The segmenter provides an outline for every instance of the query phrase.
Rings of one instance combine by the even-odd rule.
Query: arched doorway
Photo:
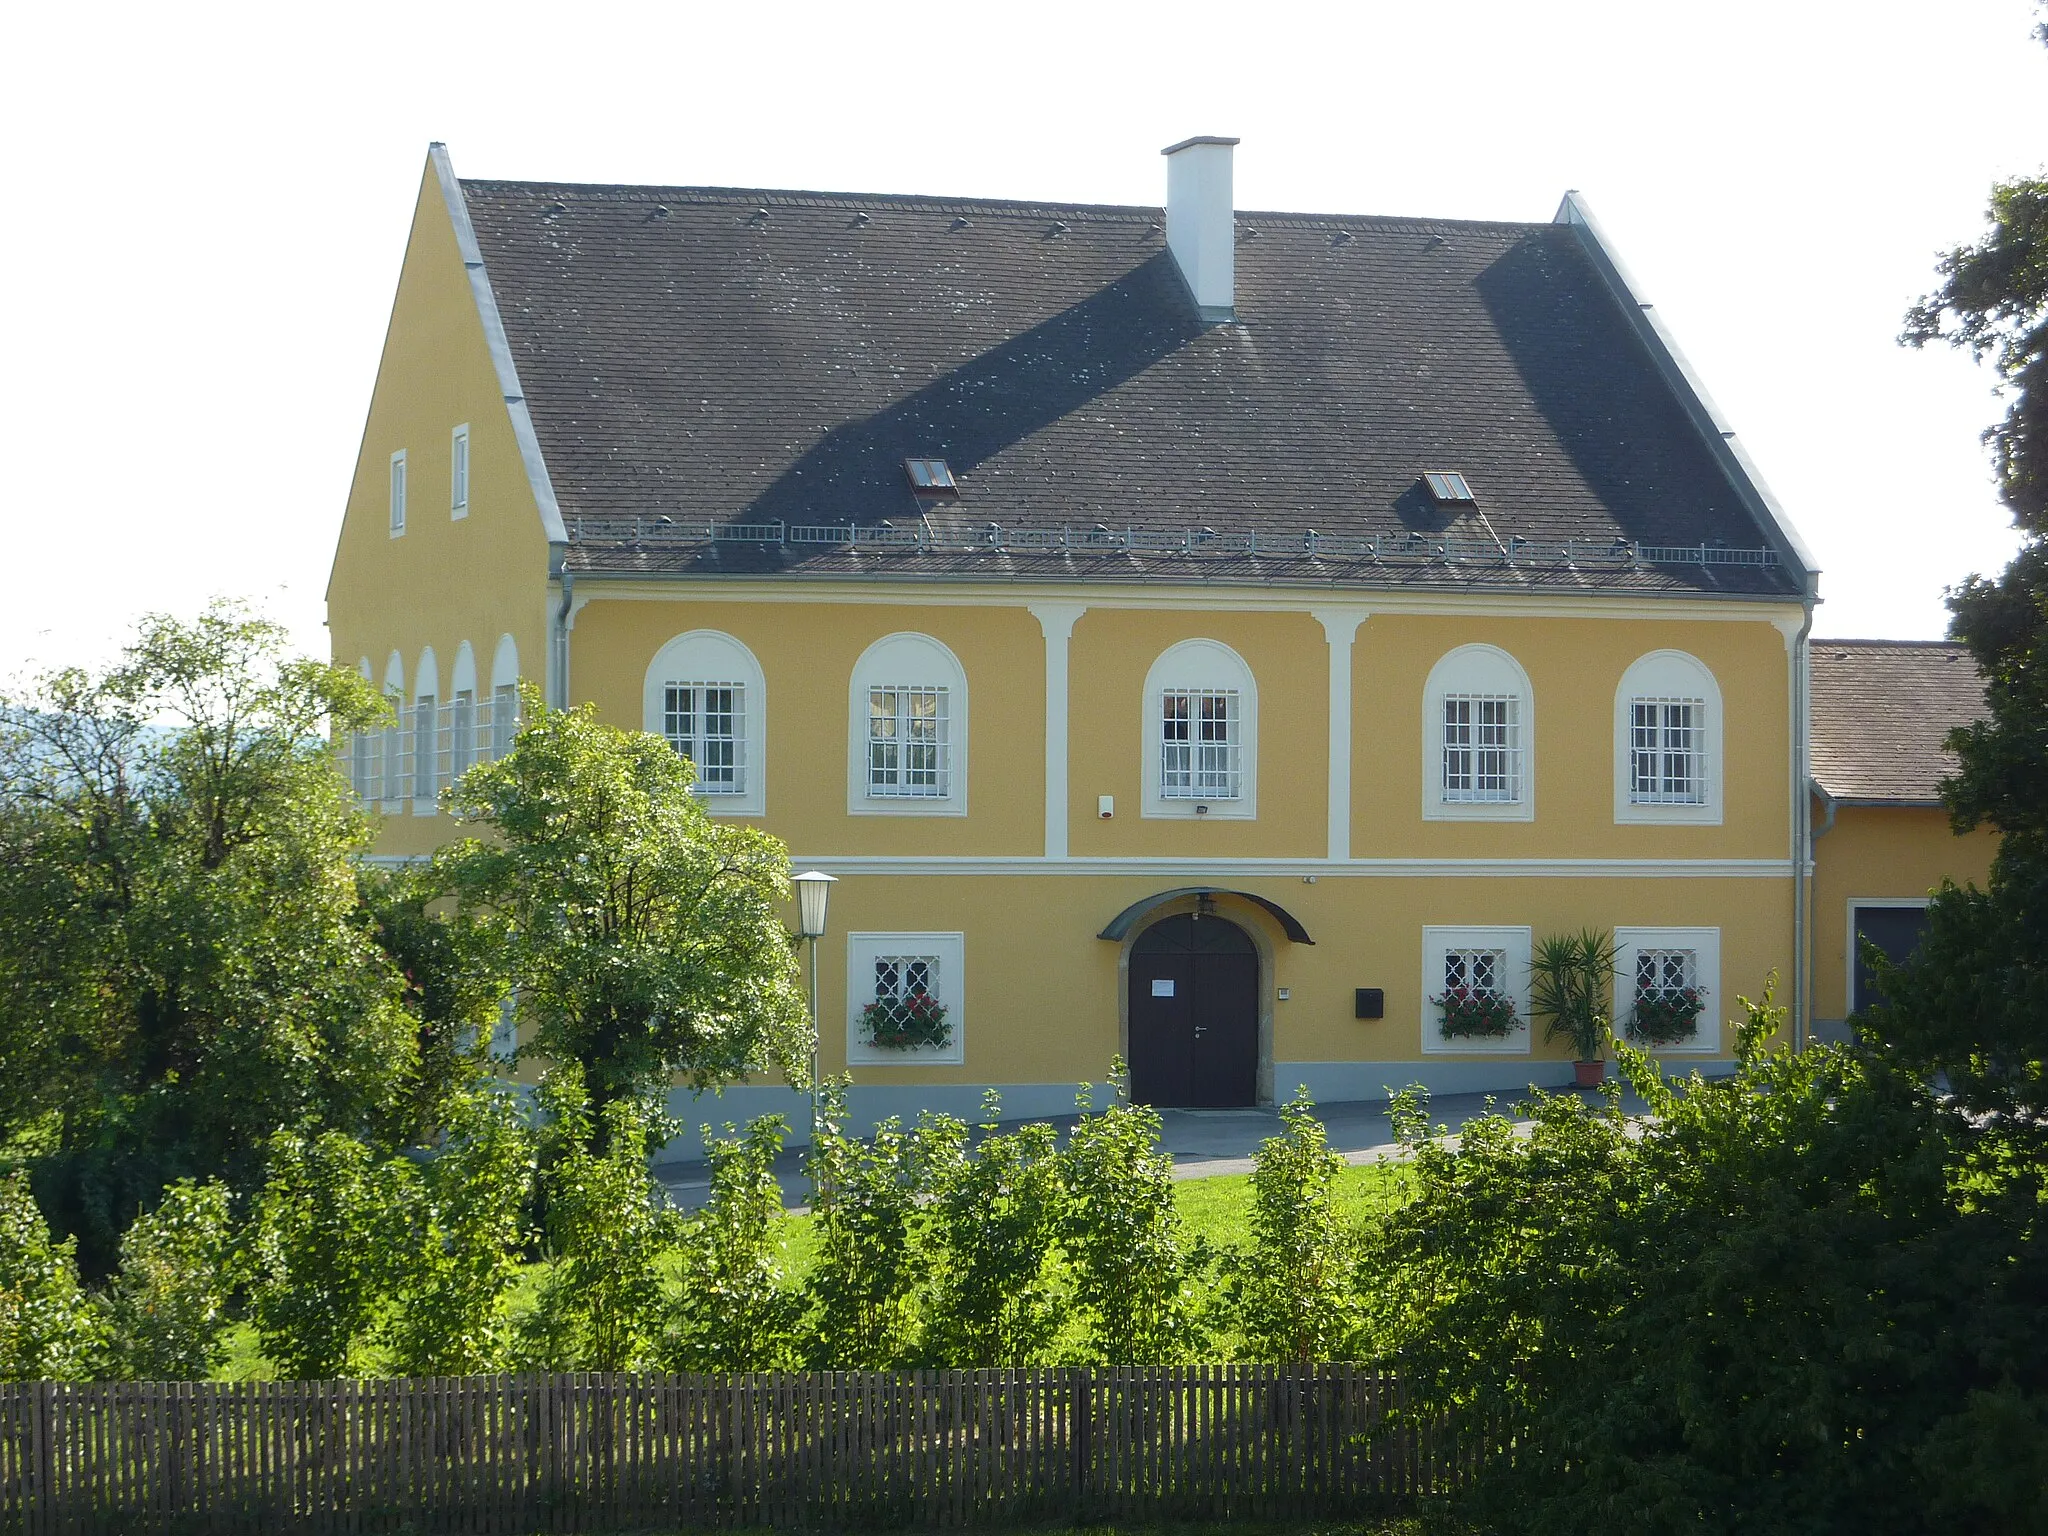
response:
[[[1257,1101],[1259,957],[1251,936],[1234,922],[1213,915],[1191,913],[1165,917],[1141,933],[1130,950],[1128,969],[1129,1062],[1133,1100],[1161,1107],[1218,1108],[1251,1106]]]

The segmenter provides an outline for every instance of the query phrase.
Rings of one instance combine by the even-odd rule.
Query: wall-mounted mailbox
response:
[[[1360,988],[1355,990],[1355,1019],[1382,1019],[1384,1015],[1384,990],[1379,988]]]

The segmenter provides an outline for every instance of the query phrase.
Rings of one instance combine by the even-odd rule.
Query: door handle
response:
[[[1197,1038],[1205,1033],[1207,1026],[1197,1025],[1193,1026],[1193,1033]]]

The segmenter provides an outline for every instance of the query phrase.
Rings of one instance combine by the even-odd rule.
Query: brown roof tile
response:
[[[1966,647],[1953,643],[1858,640],[1816,640],[1812,642],[1812,775],[1829,796],[1844,800],[1938,804],[1940,780],[1956,771],[1956,759],[1941,746],[1950,729],[1985,716],[1983,682]]]

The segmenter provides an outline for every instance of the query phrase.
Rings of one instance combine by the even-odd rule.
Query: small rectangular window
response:
[[[416,700],[413,710],[413,798],[417,801],[432,801],[439,791],[438,769],[440,757],[439,716],[433,696],[422,696]]]
[[[746,791],[745,736],[745,690],[741,684],[728,682],[669,682],[664,687],[663,734],[678,753],[692,762],[696,772],[696,790],[702,794],[742,794]]]
[[[493,690],[491,723],[489,741],[489,754],[492,761],[501,758],[510,752],[519,727],[519,702],[517,684],[500,684]]]
[[[868,795],[879,798],[944,798],[950,794],[950,747],[947,688],[898,684],[869,689],[867,773]]]
[[[460,519],[467,515],[469,500],[470,465],[469,442],[469,427],[465,424],[454,429],[451,438],[451,519]]]
[[[957,495],[958,488],[947,461],[939,458],[911,458],[904,462],[913,490],[918,493],[938,495]]]
[[[1443,701],[1442,797],[1446,802],[1513,803],[1521,798],[1522,760],[1518,700],[1512,696],[1447,695]]]
[[[1239,798],[1242,792],[1241,708],[1237,690],[1168,690],[1162,695],[1160,795],[1162,799],[1227,800]]]
[[[1694,699],[1639,699],[1631,702],[1630,799],[1635,804],[1699,805],[1707,802],[1704,741],[1705,701]]]
[[[406,530],[407,492],[407,475],[406,452],[402,449],[393,453],[390,462],[389,501],[390,535],[394,537],[403,535]]]
[[[1493,997],[1501,995],[1505,984],[1507,961],[1506,951],[1498,949],[1456,949],[1445,952],[1444,986],[1448,995]]]
[[[477,761],[476,742],[476,716],[474,696],[471,691],[457,691],[449,707],[449,724],[448,733],[450,782],[458,778]]]
[[[1473,503],[1476,499],[1466,478],[1459,472],[1443,470],[1425,472],[1424,479],[1431,496],[1438,503]]]

